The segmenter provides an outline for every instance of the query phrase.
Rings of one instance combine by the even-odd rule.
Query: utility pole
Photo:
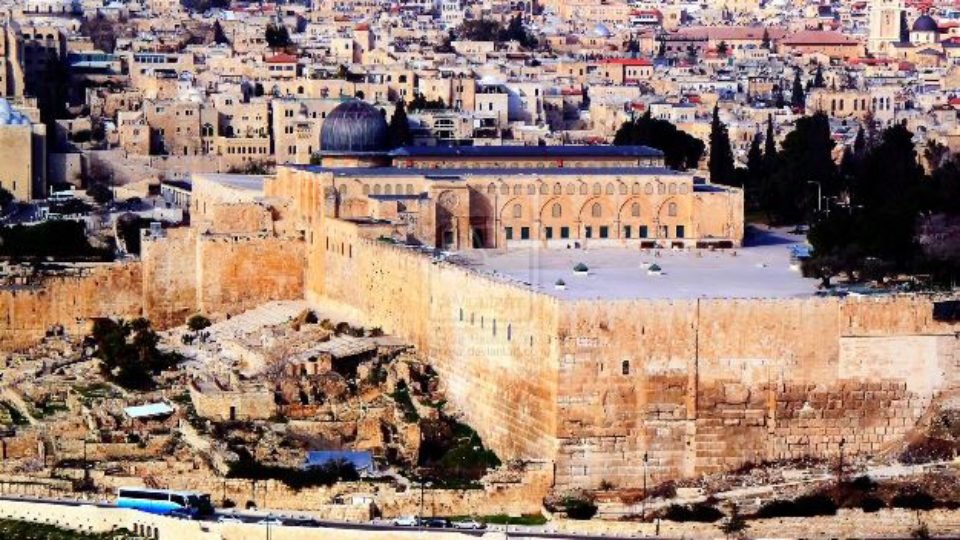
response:
[[[842,483],[843,477],[843,450],[845,443],[845,438],[841,438],[839,445],[839,456],[838,479],[838,485]]]
[[[641,516],[641,521],[645,521],[645,505],[647,497],[647,475],[648,453],[644,451],[643,460],[643,494]]]

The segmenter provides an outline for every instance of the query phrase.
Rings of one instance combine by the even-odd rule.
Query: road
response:
[[[621,537],[606,535],[579,535],[530,530],[526,527],[492,525],[486,530],[468,530],[420,527],[397,527],[388,522],[378,523],[355,523],[312,519],[283,514],[260,512],[239,512],[219,510],[205,521],[215,521],[223,515],[239,519],[245,523],[254,524],[268,516],[280,519],[285,526],[371,531],[408,530],[412,532],[440,534],[454,532],[480,538],[487,532],[503,532],[509,538],[530,538],[584,540],[608,540],[612,538],[632,538],[632,536]],[[105,501],[93,501],[32,497],[0,496],[0,500],[60,505],[76,507],[87,506],[102,508],[111,508],[115,506]]]

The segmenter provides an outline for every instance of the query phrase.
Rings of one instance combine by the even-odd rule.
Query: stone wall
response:
[[[336,309],[368,326],[377,326],[416,345],[440,374],[450,402],[466,415],[466,420],[502,458],[543,459],[553,455],[556,414],[556,342],[557,300],[511,284],[495,282],[457,266],[439,263],[406,248],[363,238],[359,226],[341,221],[327,220],[323,229],[316,230],[309,248],[308,298],[327,310]]]
[[[16,285],[0,288],[0,349],[9,350],[27,347],[42,339],[53,326],[62,325],[67,333],[74,335],[84,335],[89,328],[90,320],[97,317],[120,317],[129,318],[141,316],[141,266],[137,263],[116,264],[88,265],[71,275],[47,277],[32,285]]]
[[[605,480],[621,486],[641,486],[645,473],[650,482],[731,469],[745,463],[804,456],[827,457],[838,455],[842,439],[847,453],[877,454],[908,433],[938,393],[955,386],[960,347],[955,326],[932,321],[932,299],[921,297],[900,297],[880,299],[712,299],[681,301],[580,302],[567,304],[561,319],[561,341],[557,484],[595,486]]]

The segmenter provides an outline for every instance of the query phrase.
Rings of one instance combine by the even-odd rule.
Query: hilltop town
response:
[[[415,538],[443,534],[492,538],[561,537],[950,537],[960,533],[960,125],[960,8],[932,0],[799,1],[451,0],[246,2],[235,0],[0,0],[0,534],[23,539],[32,526],[66,538],[242,539],[263,538]]]

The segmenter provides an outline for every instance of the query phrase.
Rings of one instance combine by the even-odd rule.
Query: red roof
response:
[[[956,107],[960,106],[960,97],[953,97],[948,100],[948,104],[952,106]]]
[[[280,53],[265,59],[265,63],[297,63],[298,57],[294,55],[284,53]]]
[[[652,66],[653,64],[651,60],[644,58],[604,58],[601,63],[608,64],[614,64],[626,66]]]
[[[794,45],[858,45],[859,42],[844,35],[837,32],[827,31],[806,30],[795,33],[782,41],[787,46]]]

